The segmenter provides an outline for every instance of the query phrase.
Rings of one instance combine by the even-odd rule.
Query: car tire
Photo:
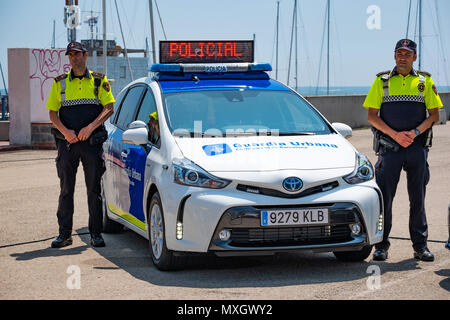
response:
[[[170,271],[182,269],[185,266],[185,256],[175,256],[173,251],[167,249],[166,242],[166,237],[164,219],[164,214],[159,194],[157,191],[153,196],[150,203],[148,215],[149,241],[149,247],[151,256],[153,263],[159,270],[166,271]]]
[[[369,246],[364,246],[361,250],[357,251],[339,251],[333,252],[333,253],[338,260],[346,262],[357,262],[365,260],[370,254],[372,250],[372,245],[367,245]]]
[[[102,221],[102,229],[104,233],[118,233],[122,231],[123,231],[123,225],[113,220],[108,217],[107,212],[106,198],[102,186],[102,196],[101,194],[102,200],[102,212],[103,216]]]

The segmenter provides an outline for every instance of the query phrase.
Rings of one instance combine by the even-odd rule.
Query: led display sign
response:
[[[213,41],[206,40],[204,41],[160,41],[160,63],[235,63],[246,62],[250,63],[254,61],[254,42],[251,40],[235,40],[225,41],[227,40]]]

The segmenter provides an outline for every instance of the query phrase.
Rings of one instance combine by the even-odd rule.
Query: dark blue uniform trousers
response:
[[[89,216],[89,230],[91,234],[99,234],[102,230],[102,210],[101,187],[101,178],[105,170],[104,161],[102,157],[102,144],[92,145],[87,141],[77,142],[68,146],[65,140],[56,139],[56,143],[58,151],[56,162],[57,171],[60,181],[60,194],[57,215],[60,234],[67,235],[71,234],[73,224],[74,202],[74,195],[77,169],[81,160],[83,167],[87,192]]]
[[[414,144],[407,148],[402,148],[397,152],[381,148],[379,155],[378,160],[375,166],[376,181],[382,192],[384,201],[384,232],[383,241],[376,245],[376,249],[389,249],[389,236],[392,225],[392,205],[400,175],[402,169],[406,170],[407,178],[407,189],[409,197],[410,206],[409,213],[409,230],[414,250],[420,249],[425,247],[427,242],[428,232],[425,209],[425,200],[426,186],[429,181],[430,175],[427,161],[428,153],[428,148]]]

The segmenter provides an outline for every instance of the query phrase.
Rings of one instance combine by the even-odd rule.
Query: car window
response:
[[[146,93],[137,116],[136,120],[140,120],[145,122],[147,123],[149,119],[149,115],[154,112],[156,111],[156,105],[154,97],[152,92],[151,89],[147,89]]]
[[[132,121],[133,121],[136,110],[139,105],[144,88],[143,86],[137,86],[130,89],[124,100],[120,109],[119,114],[117,120],[117,126],[125,130]]]
[[[121,105],[123,99],[128,91],[129,90],[124,90],[120,92],[116,99],[116,101],[114,105],[114,111],[110,118],[111,123],[115,124],[117,120],[117,115]]]
[[[154,97],[152,92],[149,87],[146,92],[139,111],[137,116],[137,120],[143,121],[148,124],[149,133],[148,138],[150,142],[160,148],[160,142],[159,135],[160,137],[159,122],[158,117],[156,111],[156,105]],[[149,116],[152,115],[152,117]]]

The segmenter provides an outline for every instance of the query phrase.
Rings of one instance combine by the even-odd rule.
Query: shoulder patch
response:
[[[108,82],[106,81],[105,81],[102,86],[105,91],[108,92],[110,91],[110,86]]]
[[[387,71],[383,71],[378,73],[376,76],[378,77],[384,74],[388,74],[392,71],[388,70]]]
[[[92,72],[92,75],[97,78],[104,78],[105,76],[104,74],[96,72]]]
[[[431,77],[431,74],[427,72],[418,70],[416,72],[427,76]]]
[[[436,96],[437,94],[438,96],[438,92],[436,87],[433,83],[432,88],[432,89]]]
[[[66,78],[67,78],[68,75],[66,74],[62,74],[60,75],[56,77],[55,76],[55,81],[58,82]]]

